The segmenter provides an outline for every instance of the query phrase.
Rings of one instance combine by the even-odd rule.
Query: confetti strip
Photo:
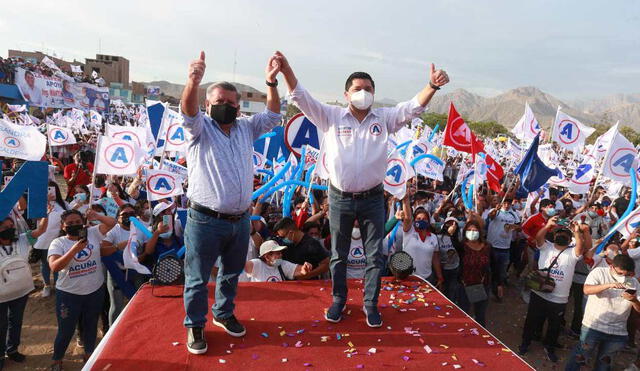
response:
[[[404,356],[401,358],[405,361],[409,361],[410,359],[410,357],[408,356]]]
[[[431,348],[427,345],[424,346],[425,351],[429,354],[433,352]]]
[[[445,349],[448,349],[449,347],[449,346],[442,344],[440,344],[440,348],[441,347]]]
[[[269,337],[268,333],[264,332],[261,334],[262,337],[267,338]]]
[[[286,330],[285,332],[284,330],[279,333],[279,334],[281,337],[285,335],[286,334]]]
[[[224,364],[226,363],[226,360],[222,359],[219,359],[219,363]]]
[[[282,358],[282,363],[285,363],[289,360],[287,358]]]
[[[299,348],[303,347],[303,345],[302,341],[298,341],[295,343],[295,347]]]
[[[347,345],[351,348],[355,347],[354,346],[352,342],[350,340]]]
[[[485,366],[487,365],[482,362],[476,359],[472,359],[473,362],[477,365],[481,367],[487,367]]]
[[[454,369],[461,369],[462,367],[462,366],[458,364],[455,364],[453,365]]]
[[[377,353],[377,349],[375,348],[370,348],[368,351],[368,353],[375,354]]]

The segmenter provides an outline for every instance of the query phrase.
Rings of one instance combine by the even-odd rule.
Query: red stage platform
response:
[[[362,309],[362,280],[349,280],[349,302],[342,322],[335,324],[324,321],[324,311],[331,303],[331,281],[300,281],[269,283],[241,283],[238,292],[235,315],[248,328],[245,338],[233,338],[209,321],[206,328],[208,351],[206,355],[192,355],[186,351],[186,331],[182,324],[184,313],[182,298],[160,298],[152,296],[151,287],[145,286],[134,297],[87,364],[86,370],[138,370],[281,369],[436,369],[531,370],[532,368],[428,284],[421,281],[411,280],[396,283],[385,277],[379,301],[384,322],[383,327],[377,329],[367,328]],[[155,294],[179,293],[180,287],[155,288]],[[213,285],[210,289],[210,303],[213,303]]]

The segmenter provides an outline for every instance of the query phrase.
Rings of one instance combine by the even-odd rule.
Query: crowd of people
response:
[[[15,84],[15,74],[16,68],[22,68],[28,71],[38,73],[47,76],[54,76],[60,72],[42,63],[34,63],[33,61],[20,57],[8,57],[6,58],[0,57],[0,83],[5,84]],[[61,72],[71,77],[77,82],[83,82],[90,83],[95,85],[104,86],[104,80],[90,73],[85,74],[84,72],[73,72],[65,65],[58,67]]]
[[[609,239],[603,252],[596,254],[596,247],[629,206],[632,191],[627,187],[614,190],[599,186],[585,194],[574,194],[562,187],[548,185],[534,193],[519,193],[520,182],[514,174],[506,174],[499,192],[484,184],[476,188],[474,208],[467,208],[457,180],[463,162],[469,162],[469,156],[459,153],[447,157],[442,181],[417,176],[408,182],[406,195],[400,199],[380,190],[384,201],[384,228],[381,275],[392,275],[388,262],[393,254],[402,251],[411,255],[416,275],[429,282],[484,327],[494,305],[500,305],[515,286],[528,306],[519,353],[524,356],[535,341],[541,341],[549,361],[558,362],[559,335],[565,332],[579,341],[566,363],[567,370],[576,370],[591,361],[596,369],[608,369],[616,353],[626,347],[634,349],[640,308],[636,293],[640,285],[634,276],[640,269],[640,232],[624,239],[618,234]],[[77,145],[44,157],[57,168],[57,175],[49,180],[48,208],[46,218],[27,219],[24,196],[0,225],[0,264],[18,255],[39,266],[43,299],[54,293],[58,328],[53,344],[53,370],[62,370],[62,361],[73,336],[88,358],[96,347],[98,328],[105,333],[121,313],[128,299],[113,274],[124,267],[105,268],[103,258],[120,255],[128,245],[133,216],[151,231],[151,237],[142,237],[136,254],[139,262],[151,270],[162,255],[175,254],[185,245],[189,224],[183,225],[177,213],[189,207],[189,218],[206,223],[204,213],[190,213],[203,208],[186,197],[192,178],[184,184],[185,194],[158,201],[148,201],[143,167],[134,177],[94,174],[95,143],[85,136]],[[330,266],[343,259],[346,278],[367,279],[368,260],[375,259],[365,241],[371,221],[356,216],[349,219],[346,236],[331,235],[332,223],[344,223],[344,216],[330,212],[347,192],[311,190],[298,186],[288,204],[277,194],[251,201],[249,229],[240,237],[248,238],[246,260],[237,263],[244,268],[239,281],[264,282],[331,278]],[[23,313],[34,284],[30,273],[11,297],[0,297],[0,367],[4,365],[4,353],[11,362],[23,362],[25,357],[19,350]],[[185,264],[185,270],[201,270],[197,274],[219,282],[228,272],[211,262],[212,267],[192,262]],[[115,124],[136,123],[137,108],[125,107],[108,120]],[[25,161],[7,158],[2,160],[3,175],[13,175]],[[152,276],[130,272],[126,275],[137,289],[146,283]],[[245,330],[221,316],[215,317],[234,337]],[[331,253],[337,242],[349,251],[343,258]],[[262,187],[264,174],[254,174],[254,190]],[[327,313],[327,320],[339,322],[341,310]],[[224,114],[207,107],[207,121]],[[191,131],[203,130],[187,118],[185,125]],[[190,168],[192,158],[181,157],[178,161]],[[572,315],[566,311],[570,298],[574,302]],[[203,293],[195,290],[184,293],[194,297]],[[191,116],[201,117],[205,115],[196,108]],[[498,143],[495,150],[506,151],[506,145]],[[506,155],[501,163],[507,170],[509,161]],[[226,264],[233,259],[220,253]],[[295,91],[304,99],[305,92],[299,88]],[[187,250],[186,260],[194,259]]]

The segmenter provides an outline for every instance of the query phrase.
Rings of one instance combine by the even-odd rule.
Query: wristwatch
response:
[[[438,86],[434,84],[430,81],[429,82],[430,87],[434,89],[435,90],[439,90],[442,89]]]
[[[275,82],[271,83],[269,81],[265,81],[267,86],[272,87],[277,87],[278,85],[278,81],[276,78]]]

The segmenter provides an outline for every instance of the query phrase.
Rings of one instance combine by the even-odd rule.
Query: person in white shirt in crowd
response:
[[[630,235],[621,245],[620,248],[621,253],[625,254],[632,258],[635,264],[635,272],[634,276],[637,280],[640,275],[640,235],[636,228]],[[629,335],[627,346],[630,349],[636,349],[635,336],[640,327],[640,313],[632,311],[629,317],[627,328]],[[640,366],[640,362],[638,362],[638,366]],[[638,358],[640,361],[640,354]]]
[[[450,81],[445,71],[435,69],[432,63],[428,84],[410,101],[400,103],[394,107],[372,108],[376,86],[371,76],[364,72],[353,73],[346,79],[344,95],[350,105],[346,108],[322,103],[314,99],[311,95],[298,81],[291,66],[282,53],[276,52],[292,101],[324,135],[324,145],[330,181],[329,201],[329,215],[332,244],[332,256],[330,266],[333,284],[332,288],[333,302],[324,317],[327,321],[335,323],[340,321],[347,302],[347,261],[351,243],[350,238],[355,219],[359,222],[366,255],[364,302],[363,310],[369,327],[382,327],[382,318],[377,307],[380,287],[380,278],[384,264],[382,245],[384,235],[385,213],[383,186],[387,165],[387,148],[389,135],[400,129],[407,122],[421,114],[437,90]]]
[[[444,281],[444,288],[443,293],[452,301],[457,304],[459,301],[459,292],[461,288],[460,283],[460,258],[458,250],[462,248],[459,236],[461,230],[458,226],[457,219],[453,217],[446,218],[439,234],[437,234],[438,242],[438,247],[443,275]]]
[[[23,363],[26,357],[18,351],[20,345],[23,316],[29,294],[34,288],[31,269],[28,263],[28,256],[31,245],[47,230],[48,218],[41,218],[38,222],[37,228],[33,230],[28,230],[22,233],[17,233],[15,222],[9,216],[0,223],[0,270],[8,269],[19,274],[10,274],[7,279],[3,277],[3,281],[0,287],[0,369],[2,371],[6,354],[7,358],[18,363]]]
[[[489,212],[488,217],[489,221],[488,228],[487,240],[492,246],[493,279],[494,287],[498,301],[501,301],[504,296],[504,289],[507,282],[510,257],[511,242],[513,239],[513,233],[521,230],[519,214],[511,208],[512,202],[512,198],[506,198],[500,205]]]
[[[46,231],[38,239],[33,248],[39,251],[40,257],[41,272],[44,284],[42,292],[42,297],[49,297],[51,293],[51,271],[47,259],[47,251],[52,241],[58,237],[60,232],[60,217],[63,212],[69,209],[69,205],[64,201],[57,183],[53,181],[48,181],[49,189],[54,191],[48,193],[48,205],[53,206],[48,214],[48,223]],[[53,272],[53,285],[54,287],[58,277],[58,272]]]
[[[567,362],[565,370],[570,371],[580,370],[584,366],[588,366],[593,359],[593,370],[609,370],[617,352],[623,349],[628,340],[627,321],[631,312],[640,312],[640,302],[637,295],[640,284],[637,280],[633,278],[636,268],[633,259],[621,253],[614,258],[610,267],[604,267],[594,268],[587,277],[584,286],[584,294],[588,296],[587,303],[583,319],[580,340]]]
[[[26,84],[19,84],[20,91],[25,99],[28,100],[31,105],[36,106],[41,106],[44,102],[41,89],[35,85],[35,77],[33,72],[25,70],[24,77]]]
[[[592,242],[588,225],[573,222],[570,229],[557,225],[558,217],[554,216],[548,220],[546,225],[536,233],[536,240],[540,255],[537,268],[547,274],[556,282],[552,292],[545,292],[532,290],[525,320],[519,353],[522,355],[526,354],[535,334],[546,320],[548,324],[546,334],[543,340],[543,344],[547,358],[554,363],[559,361],[554,349],[558,346],[558,337],[561,331],[563,315],[565,311],[576,263],[582,258],[583,254],[591,248]],[[549,233],[553,234],[553,243],[546,241],[545,237]],[[572,236],[576,247],[571,247]]]
[[[130,204],[124,204],[118,208],[116,218],[117,224],[108,232],[103,240],[99,244],[100,248],[113,253],[123,251],[127,245],[130,233],[131,223],[129,218],[136,215],[134,207]],[[109,316],[109,324],[111,327],[124,308],[125,302],[125,298],[121,289],[117,287],[117,284],[110,273],[107,271],[107,289],[110,303]],[[124,271],[124,266],[119,267]]]
[[[252,282],[275,282],[293,280],[300,278],[308,274],[313,268],[309,261],[301,265],[297,265],[288,261],[282,259],[282,251],[288,246],[281,246],[274,240],[270,240],[262,243],[260,247],[260,254],[259,258],[248,260],[245,265],[245,272],[250,278]]]
[[[61,216],[61,229],[65,234],[52,242],[48,254],[48,259],[52,270],[59,273],[59,278],[56,284],[56,313],[58,328],[54,344],[51,370],[56,371],[62,370],[62,361],[70,341],[74,334],[79,318],[83,320],[83,331],[82,338],[84,346],[84,360],[87,360],[95,348],[98,319],[103,307],[104,293],[103,285],[104,279],[101,256],[108,255],[113,252],[102,251],[100,244],[106,233],[115,225],[116,221],[112,218],[99,214],[92,210],[87,211],[87,220],[99,220],[101,224],[87,228],[85,217],[76,210],[67,210]]]
[[[89,196],[90,193],[88,187],[85,185],[79,185],[75,187],[75,192],[72,200],[69,205],[72,209],[77,210],[84,214],[88,210],[90,201]]]
[[[415,268],[415,274],[435,285],[439,289],[443,290],[444,278],[442,272],[437,236],[433,232],[428,213],[424,208],[419,207],[411,214],[411,206],[408,194],[403,200],[404,217],[402,221],[403,235],[403,240],[402,250],[410,255],[413,259],[413,264]]]

